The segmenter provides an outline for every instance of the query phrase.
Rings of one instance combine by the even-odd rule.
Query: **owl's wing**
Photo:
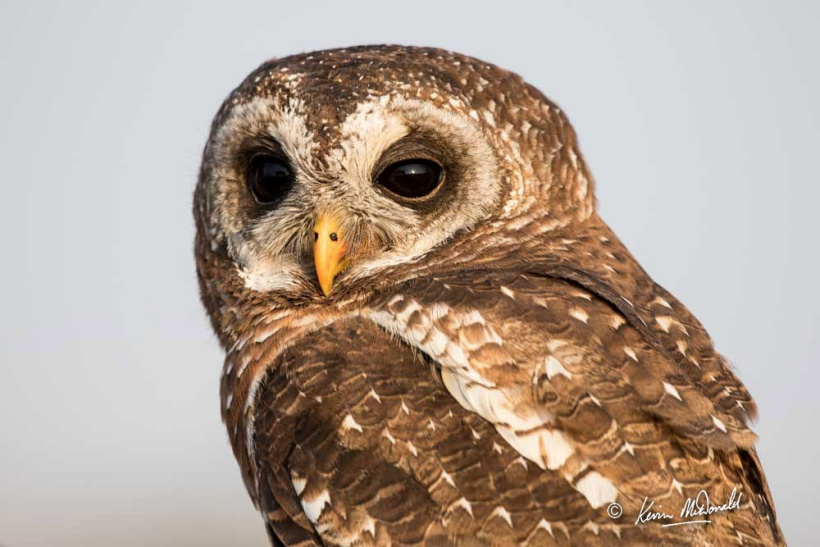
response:
[[[257,398],[254,441],[258,499],[274,544],[305,545],[322,543],[352,545],[387,544],[474,544],[528,542],[536,546],[554,541],[565,544],[586,536],[596,545],[598,533],[611,540],[621,533],[601,511],[593,516],[584,497],[556,472],[541,469],[510,448],[486,420],[458,404],[430,371],[432,364],[365,318],[357,317],[331,324],[292,344],[273,362]]]
[[[516,451],[545,470],[556,472],[586,498],[591,512],[616,502],[624,506],[624,519],[634,523],[645,498],[679,509],[703,488],[713,500],[728,500],[734,487],[744,494],[742,510],[712,517],[713,525],[703,531],[689,525],[687,533],[771,543],[779,538],[769,491],[752,447],[755,437],[746,424],[747,410],[752,409],[750,396],[713,348],[703,329],[673,297],[661,292],[640,311],[628,298],[607,289],[608,285],[584,273],[530,265],[517,271],[465,271],[457,275],[419,280],[374,304],[369,317],[438,363],[445,388],[463,407],[485,418]],[[644,525],[643,533],[650,534],[661,527]]]
[[[469,437],[465,425],[445,417],[450,408],[459,411],[416,356],[369,321],[357,317],[327,326],[292,344],[275,358],[257,398],[254,440],[259,502],[273,539],[287,545],[326,543],[352,545],[381,544],[388,540],[404,544],[420,543],[442,534],[438,519],[441,499],[432,499],[435,488],[422,485],[421,475],[433,482],[437,468],[433,462],[439,450],[457,451],[457,443]],[[438,429],[427,429],[430,423],[438,423]]]

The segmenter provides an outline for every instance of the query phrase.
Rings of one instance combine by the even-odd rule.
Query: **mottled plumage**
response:
[[[234,91],[217,114],[205,152],[195,199],[197,265],[203,300],[226,353],[221,390],[223,415],[247,488],[262,513],[274,544],[551,544],[770,544],[783,542],[748,422],[757,409],[696,318],[676,299],[652,281],[596,213],[592,179],[564,113],[516,75],[470,57],[434,49],[376,46],[312,53],[266,62]],[[410,158],[430,160],[443,167],[443,183],[422,200],[399,199],[374,182],[387,166]],[[743,495],[738,509],[709,516],[711,523],[664,527],[658,522],[634,523],[646,497],[674,514],[702,489],[722,504],[735,488]],[[249,163],[260,151],[281,157],[293,171],[294,183],[275,204],[260,204],[248,187]],[[606,514],[613,502],[624,508],[619,519]],[[339,249],[318,251],[325,236]],[[323,277],[324,259],[336,268]]]

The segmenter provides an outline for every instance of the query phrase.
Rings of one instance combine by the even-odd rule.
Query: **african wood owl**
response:
[[[517,75],[471,57],[436,49],[393,46],[367,46],[297,55],[265,62],[231,93],[216,115],[204,153],[195,194],[196,260],[202,299],[226,355],[221,380],[221,410],[247,488],[274,545],[455,544],[459,545],[772,544],[784,542],[749,424],[756,406],[696,318],[646,273],[597,214],[593,182],[565,113]]]

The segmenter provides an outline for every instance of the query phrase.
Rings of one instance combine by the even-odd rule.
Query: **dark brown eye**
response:
[[[268,204],[281,201],[291,189],[294,181],[293,173],[287,163],[277,158],[268,156],[259,156],[252,159],[248,177],[248,184],[254,196],[259,203]]]
[[[442,177],[442,168],[435,162],[428,160],[413,159],[392,164],[382,171],[377,178],[377,183],[391,192],[405,198],[421,198],[432,194],[440,185]]]

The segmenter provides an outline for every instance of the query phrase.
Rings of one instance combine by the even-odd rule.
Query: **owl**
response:
[[[231,93],[215,117],[204,152],[194,199],[196,264],[202,300],[226,355],[221,378],[221,411],[244,482],[274,545],[456,544],[461,545],[668,545],[779,544],[784,542],[749,424],[756,405],[697,319],[679,301],[652,280],[597,214],[593,181],[565,113],[517,75],[477,59],[437,49],[394,46],[366,46],[302,54],[265,62]]]

